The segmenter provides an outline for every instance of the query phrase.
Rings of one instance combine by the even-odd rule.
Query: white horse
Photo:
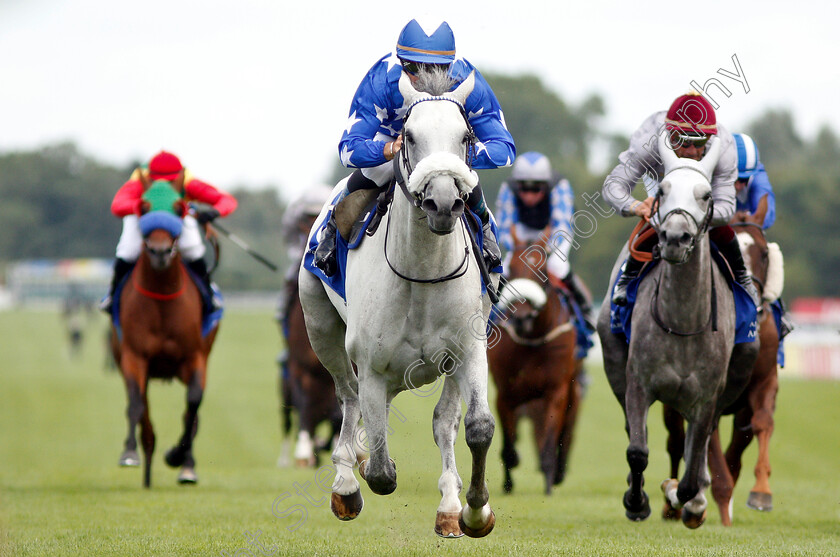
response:
[[[486,456],[496,426],[487,401],[487,367],[485,330],[491,302],[482,292],[480,275],[462,219],[466,199],[479,180],[466,163],[473,147],[473,135],[462,106],[475,85],[472,73],[455,91],[447,92],[452,82],[443,75],[423,93],[416,91],[404,73],[399,83],[406,111],[397,179],[406,184],[405,195],[397,191],[385,223],[357,249],[349,252],[346,270],[346,302],[308,270],[300,269],[300,292],[308,333],[316,354],[333,376],[344,416],[339,441],[331,457],[337,471],[332,488],[331,508],[339,519],[349,520],[357,517],[364,503],[352,468],[357,459],[354,441],[360,414],[364,421],[371,458],[359,464],[359,473],[375,494],[391,494],[396,489],[396,467],[389,457],[386,433],[390,401],[400,392],[430,383],[446,374],[441,396],[434,412],[433,431],[442,456],[442,472],[438,484],[442,497],[437,513],[435,531],[443,537],[486,536],[496,523],[485,481]],[[463,484],[456,470],[454,443],[461,418],[460,395],[466,403],[465,437],[472,454],[472,474],[464,508],[458,498]],[[350,364],[357,365],[358,379]],[[499,276],[493,275],[494,288]]]

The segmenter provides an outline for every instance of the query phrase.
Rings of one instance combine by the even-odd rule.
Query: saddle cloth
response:
[[[734,280],[727,264],[714,245],[712,245],[712,257],[727,280],[728,287],[732,290],[735,303],[736,317],[735,344],[756,341],[758,328],[757,317],[757,309],[750,296],[742,286]],[[623,334],[628,345],[631,337],[631,318],[637,294],[638,287],[642,280],[660,261],[655,260],[644,267],[638,277],[630,282],[627,289],[627,298],[628,302],[626,306],[618,306],[610,302],[610,321],[611,331],[616,334]],[[608,292],[612,293],[616,283]],[[622,274],[620,271],[616,279]]]

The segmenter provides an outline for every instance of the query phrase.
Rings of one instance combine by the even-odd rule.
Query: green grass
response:
[[[333,518],[315,470],[275,467],[280,445],[274,357],[281,344],[268,307],[264,313],[228,312],[213,352],[195,451],[200,482],[195,488],[175,485],[176,471],[165,466],[162,455],[177,439],[185,392],[181,384],[153,383],[149,401],[158,441],[153,468],[153,489],[141,488],[141,470],[116,467],[126,430],[124,388],[118,375],[103,368],[105,319],[95,315],[81,357],[71,360],[57,313],[46,311],[0,312],[0,555],[112,555],[116,556],[261,555],[260,549],[248,545],[245,532],[258,533],[266,555],[273,549],[277,555],[770,555],[835,555],[840,553],[840,404],[840,384],[786,380],[781,385],[771,454],[775,510],[761,514],[745,508],[756,455],[755,445],[747,451],[741,483],[736,487],[734,527],[722,528],[713,502],[705,525],[696,531],[657,518],[662,499],[657,486],[668,474],[660,406],[654,406],[649,419],[651,455],[646,478],[655,513],[643,524],[627,521],[621,504],[627,470],[622,416],[600,369],[590,369],[592,383],[583,406],[566,482],[550,497],[543,495],[528,426],[520,426],[522,464],[515,472],[515,495],[503,496],[498,434],[491,449],[488,481],[498,526],[487,539],[440,540],[432,530],[438,495],[439,454],[431,436],[431,411],[436,400],[403,393],[394,403],[407,420],[392,419],[391,453],[398,466],[398,490],[387,498],[374,495],[363,485],[365,509],[357,520],[345,524]],[[470,457],[461,434],[458,444],[459,471],[467,479]],[[304,487],[310,501],[296,491]]]

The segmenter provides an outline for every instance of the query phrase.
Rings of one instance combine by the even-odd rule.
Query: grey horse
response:
[[[485,482],[486,455],[496,426],[487,401],[486,325],[490,308],[461,218],[467,197],[479,180],[465,163],[471,147],[471,131],[463,112],[463,103],[474,87],[474,73],[449,94],[449,81],[432,88],[437,94],[417,92],[404,73],[398,84],[405,101],[404,145],[397,161],[406,192],[396,192],[385,222],[347,257],[346,302],[303,267],[300,272],[300,295],[309,337],[319,359],[333,376],[343,412],[342,430],[332,456],[336,471],[330,507],[341,520],[352,520],[362,511],[363,501],[353,470],[356,459],[355,437],[360,414],[364,421],[371,458],[359,465],[359,473],[374,493],[385,495],[396,490],[396,465],[390,458],[387,443],[388,415],[391,402],[398,393],[433,382],[446,375],[433,420],[434,438],[440,449],[443,469],[438,484],[442,497],[437,512],[435,532],[444,537],[485,536],[496,524]],[[466,442],[472,453],[472,472],[465,506],[458,499],[462,484],[455,465],[454,443],[461,416],[461,399],[466,403],[465,426]],[[354,374],[351,361],[358,367],[358,377]]]
[[[624,336],[610,331],[610,303],[604,303],[598,318],[597,329],[602,345],[605,369],[611,388],[624,410],[629,443],[626,455],[630,471],[623,501],[628,519],[639,521],[650,516],[649,498],[643,489],[643,473],[648,464],[647,413],[653,402],[658,400],[676,409],[688,422],[684,454],[686,469],[681,480],[669,479],[661,485],[666,498],[676,509],[682,509],[682,521],[690,528],[699,527],[705,519],[707,502],[704,493],[710,482],[707,466],[708,443],[722,410],[738,396],[747,384],[758,350],[758,342],[735,344],[735,307],[732,293],[717,266],[713,263],[706,233],[712,210],[710,177],[720,155],[720,140],[712,137],[707,155],[700,161],[678,158],[667,144],[667,134],[661,134],[659,151],[664,160],[665,174],[660,186],[658,211],[651,220],[658,235],[658,249],[663,261],[644,277],[638,287],[635,307],[631,319],[631,337],[628,345]],[[611,285],[628,250],[626,245],[612,272]]]

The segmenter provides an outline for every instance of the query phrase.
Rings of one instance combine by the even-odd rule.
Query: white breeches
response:
[[[116,250],[116,257],[129,262],[137,261],[142,248],[143,238],[139,226],[139,217],[135,215],[129,215],[123,218],[123,226],[121,234]],[[205,252],[205,247],[198,222],[190,215],[183,218],[183,228],[177,243],[179,252],[185,261],[194,261],[204,256]]]

